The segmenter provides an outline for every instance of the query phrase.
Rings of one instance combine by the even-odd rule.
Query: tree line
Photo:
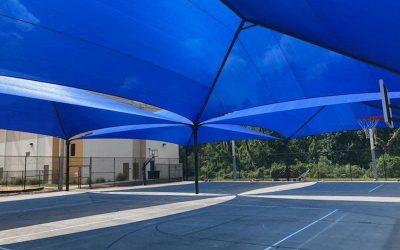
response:
[[[340,132],[289,140],[265,141],[253,140],[236,142],[236,158],[237,168],[242,178],[249,178],[254,179],[267,177],[279,179],[285,177],[285,167],[289,166],[291,178],[295,178],[307,170],[312,178],[370,178],[370,167],[371,157],[369,140],[365,138],[364,131],[356,131]],[[212,179],[216,178],[227,179],[232,178],[232,148],[230,140],[225,142],[204,145],[200,146],[200,174],[203,179]],[[390,178],[398,178],[400,174],[400,129],[378,129],[375,133],[376,150],[379,174],[383,177],[385,175]],[[188,162],[188,166],[193,166],[193,157],[191,149],[181,149],[181,158]],[[261,128],[260,132],[267,132]]]

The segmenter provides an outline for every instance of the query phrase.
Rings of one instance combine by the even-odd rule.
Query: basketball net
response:
[[[378,124],[383,118],[380,116],[367,116],[369,117],[364,117],[359,119],[358,122],[360,126],[364,131],[366,139],[369,139],[372,134],[372,137]]]

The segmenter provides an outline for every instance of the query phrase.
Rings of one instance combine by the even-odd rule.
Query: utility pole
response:
[[[231,141],[232,149],[232,167],[233,179],[236,180],[237,178],[237,167],[236,160],[235,145],[235,141],[233,140]]]

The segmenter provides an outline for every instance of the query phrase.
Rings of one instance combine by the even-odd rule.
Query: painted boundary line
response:
[[[358,202],[365,202],[396,203],[400,203],[400,197],[389,197],[367,196],[322,196],[300,195],[244,195],[247,197],[259,198],[274,199],[278,199],[299,200],[303,200],[326,201],[337,201]]]
[[[368,191],[370,193],[383,186],[384,184],[385,183],[381,184],[375,187]]]
[[[195,197],[210,196],[228,196],[232,194],[225,194],[207,193],[203,193],[197,194],[185,192],[137,192],[131,192],[127,191],[123,192],[110,192],[94,191],[89,192],[92,193],[100,194],[115,195],[129,195],[148,196],[191,196]]]
[[[275,243],[271,246],[263,250],[269,250],[274,249],[281,243],[292,237],[308,228],[324,219],[337,212],[338,210],[339,209],[335,209],[335,210],[322,217],[315,221],[309,224],[293,233],[287,236],[279,241]]]
[[[269,187],[262,188],[256,189],[241,193],[239,195],[245,196],[248,195],[255,195],[269,193],[283,191],[308,187],[316,184],[316,182],[304,182],[300,183],[293,183],[280,185]]]

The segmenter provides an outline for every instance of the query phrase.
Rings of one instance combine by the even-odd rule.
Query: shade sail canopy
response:
[[[387,127],[383,121],[382,110],[382,106],[380,98],[380,93],[369,93],[367,94],[359,94],[300,100],[282,103],[278,103],[240,111],[234,112],[221,117],[210,120],[207,122],[220,124],[229,123],[257,126],[267,128],[276,132],[286,139],[298,138],[308,136],[347,130],[354,130],[361,129],[358,120],[369,117],[381,117],[381,121],[377,126],[381,128]],[[391,93],[392,103],[397,106],[400,101],[400,92]],[[400,115],[398,110],[394,108],[393,113],[396,117]]]
[[[128,138],[135,139],[146,139],[170,142],[182,145],[183,146],[189,146],[193,145],[193,131],[191,127],[187,125],[159,124],[149,124],[145,125],[141,125],[125,126],[103,129],[88,133],[81,138],[86,139],[93,139],[104,138],[113,139],[120,138],[124,139]],[[211,124],[209,125],[200,126],[198,130],[198,143],[203,144],[212,142],[216,142],[234,139],[239,140],[255,139],[262,140],[273,140],[276,138],[237,125],[221,124]]]
[[[400,79],[399,75],[386,71],[305,42],[261,27],[252,27],[241,32],[239,39],[235,44],[217,83],[202,117],[203,121],[210,118],[243,109],[276,103],[319,97],[364,93],[379,92],[379,80],[383,78],[390,91],[400,91]]]
[[[317,1],[297,1],[289,6],[283,1],[233,1],[169,0],[149,1],[145,0],[129,1],[116,0],[78,1],[46,0],[42,1],[24,0],[5,0],[0,2],[0,74],[96,91],[150,104],[175,113],[173,120],[179,123],[192,124],[208,124],[216,118],[237,112],[248,113],[223,122],[230,124],[243,124],[268,128],[289,137],[311,117],[317,119],[336,105],[354,106],[356,111],[340,113],[342,119],[352,120],[352,113],[368,115],[375,114],[370,107],[351,103],[341,96],[374,93],[379,91],[378,80],[383,78],[390,92],[400,92],[399,57],[400,50],[397,42],[400,32],[397,28],[400,21],[398,2],[392,1]],[[262,111],[271,105],[330,97],[339,96],[333,103],[318,102],[314,105],[302,103],[302,109],[283,110],[276,119],[281,125],[275,124],[265,117],[279,115]],[[324,133],[328,130],[323,125],[306,128],[302,133],[296,132],[295,136]],[[353,129],[352,125],[345,123],[338,123],[330,131]],[[102,126],[116,126],[130,124],[121,118],[120,124],[102,121]],[[283,115],[298,116],[288,127]],[[68,136],[84,129],[93,130],[83,126],[77,132],[71,127]],[[105,120],[106,116],[98,115],[93,117]],[[131,125],[146,122],[132,120]],[[157,122],[145,121],[151,125]],[[33,98],[44,98],[38,95]]]
[[[86,91],[63,86],[21,79],[0,76],[0,128],[5,129],[22,131],[49,135],[67,139],[83,132],[113,126],[118,126],[130,124],[159,123],[175,123],[176,119],[151,113]]]
[[[292,1],[270,0],[222,0],[239,15],[252,22],[330,49],[400,73],[400,52],[397,42],[400,38],[400,32],[398,28],[400,24],[399,12],[400,8],[400,2],[396,0],[377,1],[373,0],[300,0]]]
[[[19,1],[7,0],[0,2],[0,55],[0,74],[22,77],[92,90],[136,100],[166,109],[194,119],[208,93],[211,84],[234,33],[235,28],[239,22],[239,18],[221,3],[217,1],[190,1],[182,0],[172,1],[168,0],[150,1],[146,0],[132,1],[110,1],[106,0],[96,1],[62,1],[58,0],[33,1],[25,0]],[[218,12],[218,19],[212,16]]]
[[[0,54],[0,74],[26,78],[97,91],[143,102],[177,113],[195,122],[202,121],[234,111],[277,102],[331,95],[374,92],[378,91],[378,79],[385,79],[391,91],[399,91],[399,76],[264,27],[257,26],[248,28],[251,23],[246,22],[241,26],[241,18],[219,1],[150,1],[145,0],[133,1],[56,1],[6,0],[0,2]],[[392,49],[396,44],[398,16],[388,15],[386,22],[378,18],[361,19],[351,25],[336,21],[345,10],[337,4],[332,4],[338,12],[323,15],[336,30],[346,30],[344,37],[356,44],[345,48],[352,51],[359,49],[378,55],[393,58],[384,62],[399,60],[398,49]],[[294,8],[283,8],[284,3],[276,1],[227,1],[245,14],[259,15],[262,11],[253,14],[255,8],[262,10],[269,8],[268,13],[281,9],[301,12]],[[321,31],[323,21],[307,22],[307,20],[297,21],[294,15],[280,15],[276,12],[270,19],[288,20],[304,28],[297,33],[306,34],[306,24],[316,26],[321,30],[311,32],[328,38],[332,36]],[[364,16],[376,10],[382,15],[386,9],[399,10],[392,1],[387,1],[392,4],[378,4],[383,8],[362,9],[358,12],[353,10],[354,18]],[[361,36],[355,39],[358,29],[362,35],[371,34],[378,29],[386,34],[392,31],[392,36]],[[312,1],[318,11],[330,5],[324,2]],[[361,1],[347,4],[353,9],[361,5]],[[299,0],[300,7],[308,3]],[[382,54],[379,48],[386,49]]]

